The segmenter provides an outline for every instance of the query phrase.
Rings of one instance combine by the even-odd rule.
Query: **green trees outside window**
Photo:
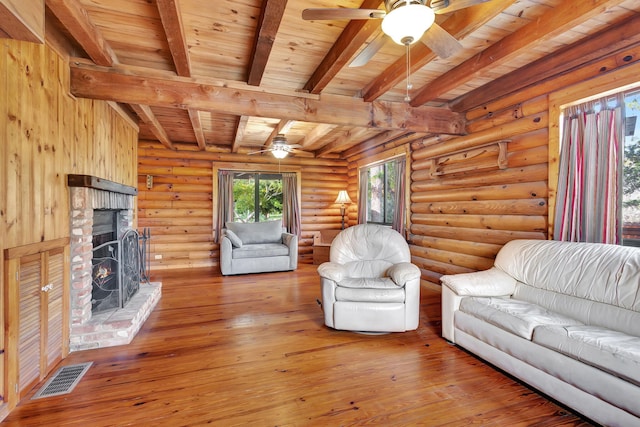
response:
[[[245,173],[236,173],[233,179],[234,221],[239,222],[256,222],[282,219],[283,192],[281,174]]]
[[[397,172],[397,162],[393,160],[384,163],[369,167],[367,170],[367,222],[387,225],[391,225],[393,221],[395,209],[395,200]]]

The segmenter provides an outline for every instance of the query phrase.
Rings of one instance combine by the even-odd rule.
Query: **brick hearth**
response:
[[[70,241],[71,251],[71,314],[70,350],[73,351],[127,344],[133,339],[161,297],[161,283],[157,282],[148,283],[144,282],[140,284],[140,290],[124,308],[93,315],[91,311],[92,287],[92,234],[94,209],[115,209],[120,210],[118,217],[119,238],[128,230],[132,229],[133,219],[134,196],[95,188],[70,186],[71,206],[71,237]]]

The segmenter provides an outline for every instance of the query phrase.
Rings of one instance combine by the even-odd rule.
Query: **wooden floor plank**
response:
[[[13,426],[49,425],[62,426],[141,426],[219,425],[286,426],[326,425],[531,426],[590,426],[589,422],[548,400],[440,337],[440,295],[432,290],[422,289],[421,322],[418,331],[374,336],[333,330],[324,327],[322,311],[316,301],[319,296],[319,279],[314,266],[303,265],[295,272],[223,277],[216,270],[204,269],[158,272],[152,278],[163,282],[163,297],[131,345],[71,353],[62,365],[93,361],[93,366],[71,394],[29,401],[30,395],[8,416],[2,425]]]

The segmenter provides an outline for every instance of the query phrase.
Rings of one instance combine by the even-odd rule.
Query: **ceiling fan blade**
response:
[[[365,48],[360,51],[348,65],[350,68],[363,66],[368,63],[371,58],[391,39],[380,30],[376,36]]]
[[[435,22],[425,33],[421,39],[422,42],[441,58],[447,58],[463,49],[462,45],[458,41],[458,40],[437,24]]]
[[[300,148],[303,146],[299,144],[291,144],[286,146],[289,149]]]
[[[265,152],[269,152],[273,150],[270,149],[266,149],[264,150],[254,151],[252,152],[248,152],[247,155],[251,155]]]
[[[348,20],[355,19],[380,19],[387,15],[385,11],[377,9],[335,8],[310,8],[308,9],[304,9],[302,13],[302,18],[305,20],[337,20],[344,19]]]
[[[448,13],[452,12],[475,5],[479,4],[484,3],[491,0],[431,0],[430,6],[436,14],[441,14]]]

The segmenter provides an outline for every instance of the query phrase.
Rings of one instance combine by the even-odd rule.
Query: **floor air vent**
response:
[[[86,363],[64,366],[58,369],[55,373],[41,388],[31,399],[35,399],[53,396],[66,394],[71,392],[89,369],[93,362],[88,362]]]

